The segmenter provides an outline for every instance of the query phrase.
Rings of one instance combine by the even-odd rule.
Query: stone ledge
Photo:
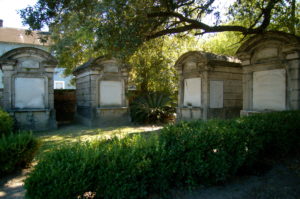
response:
[[[52,110],[50,109],[12,109],[8,110],[8,112],[49,112]]]
[[[193,107],[182,106],[184,107],[176,107],[179,109],[187,109],[185,110],[194,109],[198,109],[202,110],[204,108],[202,107],[197,107],[191,106]]]
[[[128,107],[99,107],[95,109],[100,110],[105,110],[118,109],[128,109]]]

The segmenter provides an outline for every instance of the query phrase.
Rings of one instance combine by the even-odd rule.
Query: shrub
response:
[[[137,97],[130,105],[131,115],[133,122],[142,123],[165,123],[171,120],[172,120],[173,115],[175,112],[175,108],[172,107],[170,103],[171,102],[170,98],[166,95],[162,93],[151,93]]]
[[[39,144],[37,143],[39,143],[37,139],[33,137],[32,133],[28,132],[19,132],[14,134],[12,133],[4,135],[1,136],[0,141],[0,177],[4,175],[15,171],[28,165],[32,160],[36,151],[37,151]]]
[[[2,133],[3,134],[6,134],[12,132],[13,128],[13,124],[14,124],[12,117],[6,112],[0,109],[0,137]]]
[[[68,145],[51,152],[42,159],[27,179],[25,183],[27,198],[41,198],[47,194],[47,198],[74,198],[85,193],[96,193],[95,198],[119,198],[146,198],[152,193],[163,193],[175,186],[187,186],[192,187],[200,185],[208,185],[226,181],[230,177],[236,175],[238,171],[244,168],[252,168],[262,158],[275,158],[298,153],[299,155],[300,135],[300,112],[284,112],[255,115],[231,120],[213,120],[206,122],[201,121],[187,122],[166,126],[159,134],[146,137],[138,136],[127,137],[123,139],[116,138],[106,141],[96,141],[89,143]]]
[[[26,180],[25,185],[27,192],[27,196],[32,199],[37,198],[42,198],[47,192],[47,198],[75,198],[83,193],[92,191],[96,193],[95,198],[125,198],[143,198],[147,195],[149,190],[156,191],[152,189],[163,185],[156,179],[160,179],[158,165],[158,158],[157,143],[154,137],[147,140],[138,136],[130,138],[126,138],[121,140],[117,138],[107,141],[79,144],[62,147],[50,153],[43,159],[39,163],[34,170]]]
[[[231,126],[229,121],[212,120],[207,122],[197,121],[188,123],[184,122],[174,126],[168,126],[161,131],[160,141],[164,148],[165,153],[163,156],[166,162],[165,164],[167,167],[164,172],[167,172],[169,177],[168,181],[176,183],[174,186],[193,186],[201,184],[214,184],[225,181],[229,177],[236,173],[237,169],[245,162],[247,154],[245,143],[239,131]]]
[[[251,169],[252,166],[258,162],[264,159],[276,159],[296,154],[300,152],[300,111],[287,111],[283,112],[277,112],[262,114],[256,114],[249,117],[244,117],[240,118],[235,121],[236,128],[243,130],[245,133],[244,137],[245,137],[249,151],[248,159],[249,161],[245,162],[245,166]]]

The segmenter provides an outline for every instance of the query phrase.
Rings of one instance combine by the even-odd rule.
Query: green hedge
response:
[[[37,151],[39,144],[38,140],[37,139],[33,137],[32,133],[28,132],[20,132],[16,133],[12,133],[4,135],[0,135],[0,177],[13,172],[28,165],[32,160],[36,151]]]
[[[89,143],[69,145],[53,151],[42,159],[27,179],[25,183],[27,197],[32,199],[47,196],[47,198],[74,198],[88,191],[96,192],[96,198],[119,199],[126,198],[145,198],[154,193],[164,193],[168,190],[177,186],[189,186],[208,185],[223,182],[244,168],[251,169],[263,158],[276,158],[299,153],[300,137],[300,112],[281,112],[277,113],[262,114],[231,120],[213,120],[206,122],[199,121],[193,122],[185,122],[165,127],[159,134],[148,137],[136,136],[121,139],[115,138],[108,141],[97,141]]]
[[[0,109],[0,137],[2,133],[3,134],[6,134],[12,132],[14,123],[12,117],[6,112]]]

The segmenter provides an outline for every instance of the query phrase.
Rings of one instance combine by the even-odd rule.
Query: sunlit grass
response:
[[[52,150],[60,146],[77,142],[84,142],[93,140],[98,139],[107,139],[111,137],[118,136],[124,136],[130,134],[140,133],[154,131],[159,129],[161,127],[153,126],[129,126],[117,127],[95,128],[91,128],[80,125],[73,125],[69,126],[62,127],[57,130],[48,131],[44,132],[38,132],[34,134],[41,140],[41,145],[40,149],[37,154],[36,159],[40,159],[43,155]]]

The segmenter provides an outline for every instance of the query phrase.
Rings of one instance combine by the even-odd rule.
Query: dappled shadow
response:
[[[27,175],[30,171],[30,169],[24,169],[21,171],[19,171],[11,175],[8,175],[1,179],[0,182],[0,198],[3,199],[23,199],[25,195],[25,190],[23,186],[24,185],[24,181]]]
[[[23,199],[25,195],[25,191],[23,185],[17,185],[19,186],[9,187],[5,187],[2,189],[0,189],[0,198],[3,199]]]
[[[77,125],[68,125],[62,126],[56,130],[47,131],[41,132],[36,132],[35,135],[40,138],[42,142],[41,147],[37,154],[36,159],[37,160],[42,157],[46,153],[55,149],[60,146],[77,142],[82,142],[100,139],[108,139],[115,136],[122,137],[126,135],[133,134],[148,134],[148,132],[155,131],[163,127],[160,126],[140,126],[136,125],[126,126],[110,127],[96,128],[92,128],[81,125],[75,124]]]

